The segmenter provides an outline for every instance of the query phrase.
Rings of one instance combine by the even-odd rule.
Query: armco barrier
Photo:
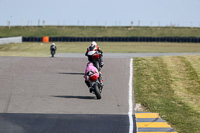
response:
[[[12,37],[0,38],[0,44],[4,44],[13,43],[22,43],[22,37],[21,36],[19,37]]]
[[[200,43],[200,38],[194,37],[49,37],[49,42],[89,42],[93,41],[102,42],[183,42],[196,43]],[[42,37],[23,37],[22,40],[24,42],[42,42]]]

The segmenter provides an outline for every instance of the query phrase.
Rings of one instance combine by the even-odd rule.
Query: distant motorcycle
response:
[[[100,59],[101,53],[100,53],[97,51],[89,51],[87,55],[88,56],[88,60],[93,63],[93,64],[98,70],[99,72],[101,70],[100,63]]]
[[[98,76],[94,74],[90,76],[88,82],[89,80],[90,86],[91,84],[92,89],[91,89],[94,94],[96,95],[97,99],[101,99],[101,94],[103,87],[103,85],[102,80],[103,82],[101,75],[98,79]]]
[[[50,45],[50,49],[52,57],[54,57],[55,54],[57,49],[55,43],[52,43],[51,47]]]

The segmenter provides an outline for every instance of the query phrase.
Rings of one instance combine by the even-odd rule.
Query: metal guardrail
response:
[[[22,43],[22,37],[8,37],[6,38],[0,38],[0,44],[4,44],[15,43]]]

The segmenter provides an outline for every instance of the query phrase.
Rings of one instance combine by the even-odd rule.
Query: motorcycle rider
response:
[[[88,87],[89,89],[90,87],[90,93],[92,93],[92,87],[90,83],[89,84],[89,80],[96,80],[98,78],[100,82],[100,86],[101,84],[103,87],[101,72],[98,72],[97,68],[92,65],[94,64],[90,62],[88,63],[87,64],[87,68],[86,66],[84,78],[85,78],[85,83]]]
[[[90,56],[89,58],[88,53],[90,51],[97,51],[102,54],[99,55],[100,59],[100,67],[102,68],[104,64],[102,59],[103,55],[103,51],[98,47],[96,42],[94,40],[91,44],[91,46],[87,48],[87,50],[85,54],[85,56],[88,56],[88,58],[89,61],[91,61],[90,57],[91,58]]]
[[[56,43],[52,43],[52,46],[51,44],[50,49],[52,57],[54,57],[54,55],[56,52],[57,48],[55,44]]]

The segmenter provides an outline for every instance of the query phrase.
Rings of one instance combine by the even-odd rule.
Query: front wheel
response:
[[[97,84],[95,84],[94,87],[94,92],[97,98],[97,99],[101,99],[101,93],[100,92]]]

